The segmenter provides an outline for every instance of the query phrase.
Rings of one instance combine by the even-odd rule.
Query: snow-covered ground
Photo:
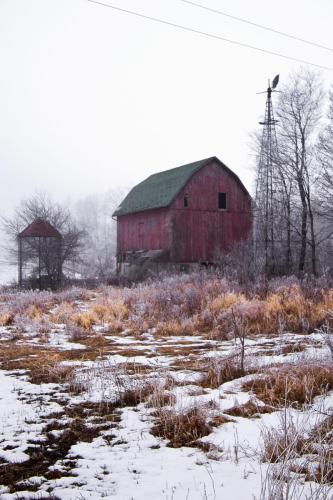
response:
[[[289,492],[274,496],[269,480],[278,465],[262,461],[263,437],[266,431],[286,425],[307,433],[332,412],[333,395],[324,391],[305,407],[269,408],[243,384],[261,376],[264,370],[280,366],[303,366],[329,362],[329,350],[321,334],[254,335],[245,340],[245,358],[249,373],[219,384],[202,384],[202,378],[209,369],[216,369],[239,354],[239,343],[234,339],[220,340],[203,335],[160,336],[152,329],[138,335],[125,328],[117,333],[108,331],[108,325],[101,321],[87,332],[79,330],[74,338],[72,328],[58,320],[57,324],[52,323],[52,314],[58,314],[58,308],[51,305],[44,315],[29,306],[23,320],[0,327],[1,348],[0,393],[0,484],[0,499],[5,500],[30,499],[92,500],[97,499],[124,500],[271,500],[275,499],[306,500],[332,500],[333,494],[329,486],[305,480],[305,474],[295,474],[280,482]],[[155,427],[161,417],[171,415],[185,415],[193,409],[204,415],[210,429],[180,447],[158,433]],[[258,413],[242,417],[232,413],[232,408],[248,404],[257,405]],[[84,300],[75,302],[74,314],[88,310]],[[165,394],[170,398],[162,403]]]

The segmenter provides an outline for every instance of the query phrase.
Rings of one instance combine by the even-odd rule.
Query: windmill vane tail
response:
[[[277,74],[273,80],[272,84],[272,88],[275,89],[279,82],[279,73],[278,76]]]

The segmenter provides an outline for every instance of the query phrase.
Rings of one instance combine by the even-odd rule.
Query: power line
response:
[[[246,19],[238,17],[222,11],[206,6],[197,3],[190,0],[180,0],[181,2],[189,4],[200,8],[232,19],[255,27],[277,34],[297,41],[323,49],[328,51],[333,52],[333,48],[295,36],[278,30],[273,28],[268,27],[255,22],[250,21]]]
[[[253,50],[263,53],[273,55],[278,57],[308,65],[319,68],[324,70],[333,71],[333,68],[331,67],[321,65],[297,58],[251,45],[241,42],[210,33],[198,30],[197,29],[170,22],[163,19],[157,18],[150,16],[137,12],[125,9],[109,4],[96,0],[86,0],[89,2],[97,4],[103,6],[125,13],[152,21],[162,24],[174,27],[189,32],[205,36],[213,39],[217,39],[231,44],[236,45]]]

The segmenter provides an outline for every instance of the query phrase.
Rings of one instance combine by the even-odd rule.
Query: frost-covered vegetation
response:
[[[333,477],[333,443],[332,439],[333,375],[332,363],[333,289],[320,280],[307,282],[290,277],[243,287],[211,273],[167,276],[131,287],[101,287],[93,291],[75,288],[58,292],[19,292],[3,289],[0,295],[0,495],[4,500],[20,498],[75,499],[115,498],[120,499],[218,499],[329,499]]]

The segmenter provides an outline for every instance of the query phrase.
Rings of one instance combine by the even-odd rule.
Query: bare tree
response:
[[[320,135],[322,102],[324,96],[319,74],[302,68],[290,76],[286,83],[280,88],[279,101],[275,104],[275,115],[278,121],[271,120],[271,135],[266,142],[264,134],[259,145],[258,136],[255,137],[256,151],[260,151],[257,172],[257,188],[255,214],[256,226],[255,241],[257,251],[265,256],[270,265],[265,267],[265,274],[275,274],[311,271],[314,275],[318,274],[319,264],[323,265],[323,259],[327,253],[327,248],[332,247],[333,219],[332,199],[333,189],[333,87],[329,97],[330,104],[327,124]],[[270,177],[265,174],[260,185],[260,165],[270,166]],[[263,186],[266,196],[258,195],[258,186]],[[264,126],[269,121],[265,116]],[[267,201],[267,192],[269,192],[269,205]],[[261,223],[260,216],[267,225]],[[260,230],[263,226],[265,231]]]
[[[318,159],[321,167],[320,187],[322,194],[322,215],[333,220],[333,207],[332,203],[333,195],[333,86],[329,94],[329,105],[327,119],[327,123],[319,137],[317,148]]]
[[[280,123],[277,132],[278,136],[280,171],[283,179],[293,197],[288,200],[289,206],[287,210],[288,222],[288,229],[287,236],[291,239],[291,226],[295,234],[299,235],[298,269],[301,273],[305,271],[307,245],[311,250],[311,266],[313,274],[317,274],[317,257],[316,253],[317,243],[315,228],[314,195],[314,187],[316,176],[313,166],[314,158],[314,145],[316,137],[316,128],[319,124],[323,94],[318,74],[302,69],[291,76],[290,80],[282,89],[278,105],[277,114]],[[297,189],[297,198],[294,194],[293,184]],[[292,220],[296,214],[296,221]]]
[[[122,190],[111,190],[104,194],[93,195],[85,198],[78,201],[75,208],[75,215],[79,225],[85,230],[85,236],[83,242],[83,257],[81,267],[81,271],[82,275],[88,278],[93,277],[103,281],[107,279],[115,268],[115,263],[117,232],[116,221],[112,219],[112,214],[123,198],[124,194]]]

